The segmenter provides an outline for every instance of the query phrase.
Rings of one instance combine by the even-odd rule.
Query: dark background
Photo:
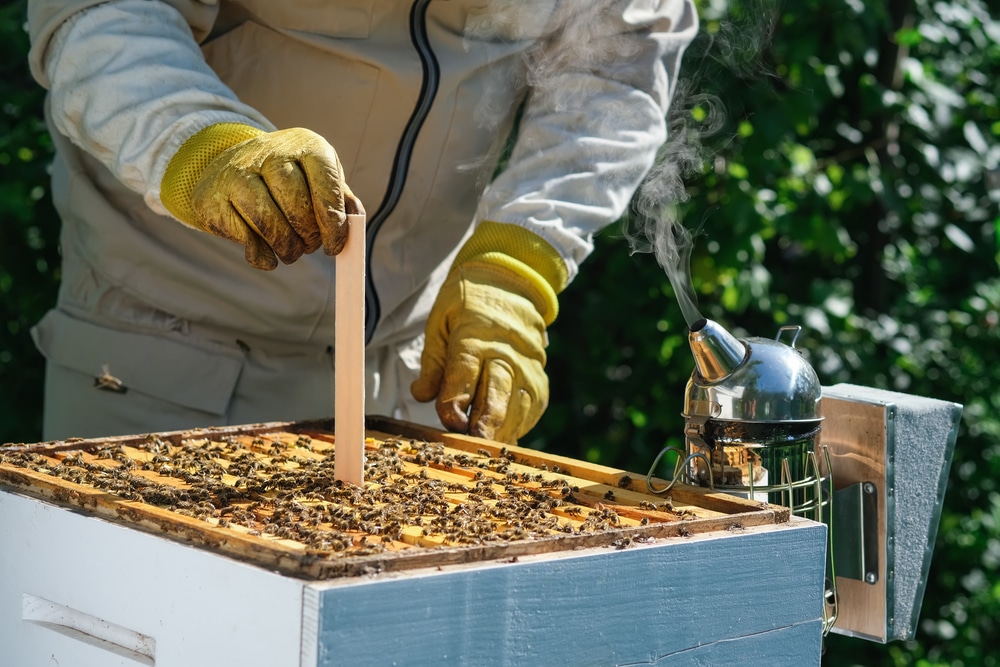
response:
[[[882,645],[836,636],[827,638],[824,662],[830,665],[998,665],[995,642],[1000,635],[1000,440],[1000,285],[997,248],[1000,146],[1000,24],[996,2],[908,0],[796,0],[783,5],[755,0],[701,0],[702,32],[685,61],[685,84],[672,116],[673,136],[681,139],[685,199],[675,208],[695,239],[690,271],[700,311],[739,335],[773,336],[782,324],[803,325],[799,341],[825,385],[848,382],[962,403],[964,412],[916,640]],[[625,232],[667,211],[654,206],[605,231],[579,277],[561,297],[561,315],[550,331],[551,404],[540,425],[521,443],[644,473],[662,446],[682,446],[680,414],[685,383],[692,368],[683,317],[666,274],[651,254],[633,253]],[[41,118],[43,93],[26,70],[25,1],[0,3],[0,441],[39,441],[43,362],[30,341],[28,330],[53,302],[59,279],[58,222],[50,202],[47,170],[52,148]]]

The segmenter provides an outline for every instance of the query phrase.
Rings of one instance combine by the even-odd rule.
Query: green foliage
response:
[[[53,303],[58,283],[58,222],[49,197],[49,176],[47,170],[51,161],[52,147],[42,116],[43,90],[30,78],[26,58],[28,38],[24,29],[26,1],[0,4],[0,166],[0,388],[0,441],[37,441],[40,437],[43,364],[30,338],[29,329]]]
[[[965,410],[917,639],[883,646],[835,635],[826,640],[828,665],[956,666],[1000,664],[991,644],[1000,633],[1000,351],[1000,276],[997,271],[1000,185],[1000,109],[996,98],[1000,76],[1000,26],[984,0],[889,0],[796,0],[779,7],[764,0],[702,0],[702,35],[689,52],[681,94],[675,105],[674,135],[687,140],[686,197],[658,212],[677,210],[687,227],[696,231],[690,271],[700,310],[738,335],[772,336],[782,324],[804,325],[799,341],[827,385],[847,381],[963,403]],[[597,239],[597,251],[561,299],[561,314],[550,333],[551,404],[544,419],[523,444],[644,472],[663,445],[682,445],[682,395],[691,367],[684,319],[666,273],[649,254],[633,254],[624,234],[612,228]],[[30,80],[25,63],[24,0],[0,6],[0,321],[0,441],[38,439],[43,365],[26,332],[52,302],[58,281],[57,223],[48,195],[49,142],[41,120],[42,91]],[[628,229],[642,223],[644,212],[635,211]]]
[[[702,313],[740,335],[773,336],[782,324],[802,324],[798,346],[805,349],[825,385],[847,382],[959,402],[965,409],[917,639],[883,646],[835,635],[827,639],[825,662],[831,665],[1000,665],[992,639],[1000,635],[1000,439],[1000,281],[997,270],[1000,108],[995,83],[1000,75],[1000,25],[981,0],[898,0],[884,4],[845,0],[802,0],[779,7],[749,0],[703,2],[703,38],[690,50],[684,70],[696,94],[678,100],[673,113],[687,114],[703,128],[722,123],[714,134],[703,133],[700,167],[688,177],[680,211],[687,227],[697,231],[690,272]],[[597,251],[561,299],[561,314],[551,333],[552,404],[530,445],[645,472],[662,446],[681,444],[683,387],[694,364],[687,349],[685,324],[665,274],[651,255],[631,255],[627,243],[611,231],[597,239]],[[758,37],[773,19],[773,39],[762,51]]]

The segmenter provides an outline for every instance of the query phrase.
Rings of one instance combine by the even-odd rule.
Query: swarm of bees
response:
[[[370,554],[411,546],[456,546],[595,532],[648,523],[648,519],[627,518],[602,503],[579,504],[580,488],[556,474],[516,464],[508,450],[467,452],[446,449],[443,444],[407,439],[369,440],[366,453],[364,489],[334,479],[334,445],[328,440],[285,433],[265,436],[230,436],[169,442],[151,435],[141,442],[108,445],[95,450],[42,454],[22,451],[0,452],[0,461],[113,494],[125,500],[152,505],[224,528],[305,545],[310,552]],[[631,539],[614,545],[621,549],[634,543]],[[615,499],[610,489],[603,498]]]

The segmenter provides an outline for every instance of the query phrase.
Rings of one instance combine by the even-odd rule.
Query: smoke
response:
[[[692,79],[682,79],[678,85],[668,122],[668,139],[658,153],[657,159],[633,199],[631,215],[623,222],[622,229],[633,253],[651,252],[668,277],[686,322],[689,326],[701,318],[691,278],[690,260],[694,247],[694,237],[700,230],[690,230],[681,222],[680,205],[689,199],[684,180],[697,173],[709,156],[702,139],[715,135],[725,122],[725,110],[719,98],[711,94],[695,92]],[[695,122],[694,109],[700,109],[701,122]]]
[[[470,10],[463,31],[466,52],[481,63],[483,85],[473,113],[478,126],[496,132],[497,137],[507,137],[507,141],[489,152],[457,166],[461,171],[474,171],[506,159],[516,140],[516,122],[511,113],[512,95],[520,96],[522,104],[531,89],[534,105],[558,112],[593,107],[589,99],[593,89],[587,87],[584,76],[575,82],[568,73],[592,71],[598,72],[610,63],[630,62],[637,54],[638,49],[633,40],[612,37],[607,26],[621,22],[621,0],[492,0],[481,7]],[[614,109],[604,108],[601,116],[613,117]],[[521,47],[526,42],[533,43],[526,51]],[[518,54],[510,59],[512,51]]]
[[[733,137],[723,131],[730,113],[723,100],[725,82],[770,76],[762,57],[773,33],[779,10],[778,3],[768,0],[715,0],[702,10],[700,32],[685,54],[681,76],[678,82],[667,119],[668,139],[659,152],[655,163],[633,198],[631,214],[623,222],[622,229],[633,253],[651,253],[667,274],[688,326],[701,318],[691,278],[690,261],[696,237],[704,233],[704,219],[692,231],[681,220],[681,205],[689,199],[684,181],[698,174]]]
[[[682,205],[689,199],[685,183],[714,161],[720,149],[734,138],[726,121],[734,116],[724,103],[726,86],[740,80],[752,80],[770,75],[763,58],[779,14],[779,0],[699,0],[700,27],[698,35],[687,48],[666,121],[669,136],[632,199],[630,212],[621,226],[632,253],[651,253],[667,274],[688,326],[701,318],[691,278],[690,261],[696,237],[705,233],[703,220],[692,231],[682,221]],[[608,26],[622,21],[622,12],[629,0],[494,0],[481,10],[470,12],[464,32],[468,51],[497,48],[497,52],[482,59],[492,63],[493,82],[485,87],[475,112],[479,126],[502,129],[510,123],[511,86],[545,92],[545,104],[560,110],[587,108],[590,91],[567,82],[566,72],[598,70],[614,62],[616,76],[643,78],[651,64],[642,60],[633,40],[615,38]],[[514,43],[523,40],[537,40],[515,82],[510,78],[517,65],[504,64],[505,42]],[[472,170],[503,162],[514,142],[459,167]],[[613,102],[605,105],[600,122],[613,123],[629,111],[626,106],[615,110]],[[631,175],[621,169],[616,176],[627,180]]]

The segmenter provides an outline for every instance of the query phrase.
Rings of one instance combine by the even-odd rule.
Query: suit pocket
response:
[[[136,391],[170,403],[220,416],[225,414],[235,389],[243,364],[242,355],[224,348],[216,350],[192,346],[161,336],[112,329],[81,320],[57,310],[51,310],[31,331],[37,347],[49,362],[95,377],[95,388],[123,392]]]

